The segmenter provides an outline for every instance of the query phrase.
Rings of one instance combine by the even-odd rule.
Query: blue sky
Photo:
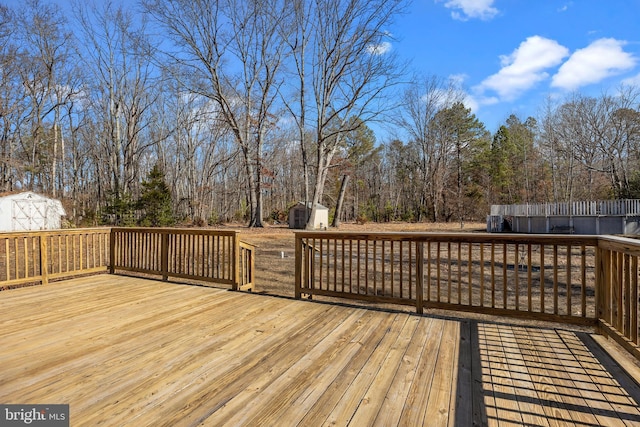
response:
[[[575,91],[595,97],[605,92],[612,94],[623,83],[640,86],[640,0],[411,0],[407,13],[397,18],[395,26],[389,29],[393,37],[391,48],[401,59],[410,61],[410,71],[423,74],[455,79],[461,82],[467,93],[466,103],[489,130],[494,133],[510,114],[516,114],[523,120],[530,116],[538,118],[548,99],[560,100]],[[66,7],[71,0],[43,0]],[[13,8],[22,2],[18,0],[0,0]]]
[[[412,70],[424,74],[459,79],[468,94],[466,103],[493,133],[512,112],[524,120],[529,116],[538,117],[548,98],[560,100],[575,91],[588,95],[598,96],[604,92],[614,93],[621,83],[640,85],[640,0],[414,0],[406,15],[401,16],[391,31],[395,39],[390,46],[401,58],[410,60]]]

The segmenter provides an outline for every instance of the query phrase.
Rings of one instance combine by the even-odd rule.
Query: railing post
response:
[[[240,254],[239,245],[238,233],[234,232],[233,236],[232,253],[231,260],[232,266],[231,266],[233,274],[233,279],[232,290],[236,291],[240,289],[240,280],[239,263],[240,265],[239,258]]]
[[[40,273],[42,278],[41,281],[43,285],[48,284],[48,268],[47,245],[47,241],[46,234],[39,234],[40,246]]]
[[[417,277],[416,284],[416,310],[418,314],[423,315],[423,294],[424,284],[423,285],[424,278],[424,242],[420,241],[416,243],[416,261],[417,259],[416,272]]]
[[[596,283],[595,287],[596,319],[598,332],[600,332],[601,321],[610,322],[611,320],[608,316],[607,304],[609,303],[609,298],[607,290],[610,286],[608,282],[611,273],[610,270],[610,253],[604,249],[597,247],[596,250],[596,269],[595,273]]]
[[[296,232],[295,239],[295,299],[301,299],[302,275],[302,263],[303,259],[302,252],[302,240],[300,236]]]
[[[168,278],[168,267],[169,261],[168,263],[169,249],[168,251],[169,243],[169,238],[170,234],[167,230],[166,232],[161,232],[161,266],[162,280],[167,282]]]
[[[249,284],[250,282],[251,285],[251,289],[254,290],[255,288],[255,253],[254,249],[249,250],[248,248],[246,251],[249,257],[249,261],[248,266],[249,270],[247,278]]]
[[[116,247],[116,239],[115,235],[116,233],[112,227],[110,230],[110,245],[109,250],[110,256],[109,267],[109,271],[110,275],[115,273],[115,269]]]

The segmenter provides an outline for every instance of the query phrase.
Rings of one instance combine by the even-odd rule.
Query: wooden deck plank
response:
[[[522,421],[524,425],[549,426],[540,400],[534,383],[529,374],[527,365],[518,346],[516,336],[511,328],[502,328],[500,332],[501,338],[505,349],[506,367],[512,380],[513,392],[518,403],[518,408],[522,417]]]
[[[546,351],[545,345],[545,341],[541,335],[543,332],[533,328],[515,328],[514,333],[531,379],[531,383],[533,384],[536,391],[546,418],[550,426],[560,426],[575,425],[572,420],[570,412],[564,403],[559,397],[559,393],[555,385],[555,365],[549,365],[544,362],[543,352]]]
[[[366,392],[355,414],[351,419],[350,424],[357,425],[372,425],[376,419],[384,402],[389,394],[389,390],[397,374],[403,358],[413,338],[417,326],[420,322],[420,318],[416,317],[411,317],[404,324],[397,337],[396,341],[386,353],[386,356],[380,366],[379,372],[375,375]],[[380,351],[385,352],[382,348]]]
[[[455,398],[455,403],[451,405],[449,416],[449,426],[474,426],[473,407],[473,354],[471,346],[471,324],[467,321],[461,321],[460,326],[459,351],[457,380]]]
[[[585,393],[581,392],[581,387],[575,381],[573,374],[583,372],[576,354],[567,348],[566,344],[558,335],[557,331],[549,331],[543,335],[546,342],[548,351],[542,358],[543,362],[549,366],[553,366],[555,374],[555,385],[563,402],[571,409],[571,415],[573,420],[578,424],[595,425],[603,423],[603,420],[598,418],[592,412],[590,403],[585,397]]]
[[[455,399],[456,393],[454,387],[457,381],[456,371],[458,360],[459,323],[454,321],[447,321],[444,327],[441,346],[435,368],[433,380],[428,399],[425,406],[423,423],[430,423],[434,425],[448,425],[450,410],[451,406],[455,407]]]
[[[221,295],[219,299],[213,300],[207,304],[195,299],[186,299],[192,306],[174,301],[171,310],[164,309],[167,303],[183,294],[174,292],[170,299],[158,301],[161,305],[153,315],[140,310],[136,302],[132,300],[130,308],[120,304],[119,315],[112,318],[104,317],[97,327],[95,322],[101,320],[102,314],[96,312],[96,317],[87,317],[83,315],[48,324],[32,327],[25,319],[24,330],[34,333],[34,337],[26,341],[21,339],[12,349],[11,353],[0,355],[0,360],[3,365],[3,371],[10,376],[18,369],[21,375],[28,375],[32,372],[44,372],[50,375],[63,375],[70,369],[79,367],[73,362],[84,360],[86,354],[99,355],[104,353],[109,354],[118,349],[126,353],[133,342],[138,346],[147,344],[146,338],[153,337],[148,333],[155,328],[170,324],[197,312],[206,312],[220,308],[226,297]],[[23,369],[24,357],[33,357],[38,356],[33,362],[30,372]],[[77,341],[89,344],[84,346],[77,346]],[[62,338],[55,340],[51,339],[58,336]],[[125,317],[121,314],[131,314]],[[96,363],[88,362],[90,366]],[[177,326],[183,325],[178,321]],[[187,331],[183,330],[182,336]],[[164,335],[169,339],[170,335]]]
[[[138,334],[127,336],[121,339],[106,341],[98,347],[85,348],[85,355],[72,353],[69,357],[70,364],[64,365],[57,369],[53,380],[48,378],[34,384],[34,393],[41,393],[47,390],[47,384],[51,383],[51,392],[63,392],[67,388],[78,394],[85,392],[96,394],[97,400],[105,400],[112,395],[117,395],[121,393],[131,393],[131,388],[142,382],[140,376],[144,377],[144,371],[140,373],[140,366],[147,367],[163,363],[170,369],[174,358],[184,353],[185,348],[198,348],[188,341],[198,332],[197,325],[169,318],[160,323],[152,322]],[[86,379],[79,381],[65,374],[77,368],[73,363],[77,360],[87,360],[91,362],[82,368]],[[112,373],[111,368],[118,368],[119,381],[103,390],[94,390],[96,382],[108,384]],[[159,331],[154,333],[154,328],[163,328]],[[237,331],[242,330],[242,326],[238,324]],[[39,365],[34,369],[43,369]],[[203,312],[208,307],[203,307]],[[131,345],[134,340],[136,345]],[[104,395],[100,393],[111,393]]]
[[[571,331],[447,319],[265,296],[119,276],[100,275],[34,287],[0,292],[0,400],[4,403],[44,402],[70,404],[72,425],[320,425],[447,425],[459,427],[470,425],[640,425],[640,386],[593,340]]]
[[[289,405],[281,405],[277,408],[269,408],[268,415],[264,420],[266,424],[294,425],[304,418],[325,394],[326,390],[336,384],[348,366],[361,351],[362,347],[359,343],[365,337],[374,331],[379,323],[373,322],[373,318],[368,316],[358,321],[356,326],[345,323],[333,331],[340,335],[337,342],[342,343],[336,346],[332,334],[327,335],[323,342],[311,349],[309,353],[300,358],[298,365],[292,367],[296,375],[295,386],[295,393],[289,395]],[[315,387],[309,387],[307,383],[314,383]],[[315,407],[321,408],[322,404]]]
[[[420,359],[425,357],[425,353],[432,350],[423,344],[431,332],[434,322],[428,321],[420,321],[418,323],[397,370],[392,383],[389,387],[384,400],[380,405],[379,412],[372,425],[384,427],[389,426],[398,425],[402,416],[403,406],[397,403],[407,401],[409,395],[410,387],[416,379],[417,371],[415,368],[418,364]]]
[[[405,401],[399,424],[408,426],[424,424],[424,409],[428,400],[429,393],[433,382],[435,367],[443,336],[444,322],[436,322],[430,329],[429,333],[424,342],[426,352],[418,362],[416,369],[416,378],[421,380],[412,382],[409,392],[407,400]]]
[[[370,358],[375,349],[373,345],[367,347],[363,345],[363,337],[349,341],[349,347],[353,347],[354,353],[342,362],[337,364],[338,370],[332,382],[326,383],[326,387],[321,395],[306,412],[300,420],[300,425],[311,425],[320,423],[320,420],[324,420],[328,417],[330,412],[339,402],[344,392],[353,382],[359,373]],[[381,329],[381,324],[372,324],[373,331]],[[381,337],[376,334],[377,340]]]
[[[592,390],[590,394],[597,397],[597,401],[588,400],[587,404],[597,408],[602,412],[607,411],[599,418],[613,419],[616,423],[620,421],[627,425],[640,425],[640,386],[606,353],[602,347],[585,334],[580,334],[582,338],[575,334],[568,334],[564,331],[557,332],[578,364],[575,370],[569,371],[571,375],[578,378],[576,385],[581,390]],[[585,386],[585,382],[591,382],[591,384]]]
[[[267,401],[262,410],[262,416],[250,419],[245,425],[286,425],[295,424],[305,416],[305,411],[297,409],[293,411],[289,410],[295,405],[295,400],[305,394],[305,389],[309,389],[309,384],[317,384],[322,391],[331,377],[335,378],[337,367],[333,367],[333,375],[329,375],[326,381],[323,374],[327,373],[325,368],[331,365],[348,366],[353,358],[339,353],[344,353],[343,348],[336,355],[340,359],[326,358],[327,354],[322,359],[316,360],[304,371],[302,376],[298,374],[291,385],[281,384],[286,390],[273,390],[278,394],[278,398],[273,400],[276,404],[272,407]],[[353,339],[344,347],[353,347],[350,353],[355,357],[365,345],[368,336],[364,335],[358,339]],[[372,339],[377,335],[376,330],[393,328],[394,324],[408,320],[402,317],[389,319],[394,322],[389,325],[381,324],[373,329],[372,334],[368,334]],[[322,417],[326,418],[330,414],[324,414],[317,419],[317,424],[321,424]],[[273,413],[271,409],[280,410],[280,413]],[[289,423],[284,422],[288,419]]]
[[[334,363],[339,366],[347,361],[354,353],[358,346],[352,345],[370,334],[374,333],[377,322],[373,313],[355,312],[337,324],[333,323],[323,332],[316,334],[316,337],[305,337],[297,346],[295,342],[292,347],[301,350],[289,355],[275,354],[274,359],[261,361],[261,370],[251,371],[257,376],[249,383],[230,391],[236,393],[232,400],[207,416],[206,424],[215,425],[223,422],[236,423],[262,414],[261,409],[268,415],[272,412],[286,412],[287,407],[286,403],[277,403],[274,399],[278,391],[282,392],[282,386],[298,391],[306,384],[303,378],[305,374],[312,376],[307,380],[313,384],[318,370],[322,368],[323,363]],[[280,365],[282,357],[286,357],[280,369],[274,365],[274,361]],[[281,347],[286,353],[289,346],[289,339],[286,346]],[[271,405],[268,410],[263,408],[264,404]],[[290,414],[294,419],[297,415]]]
[[[327,416],[322,425],[348,425],[356,413],[366,401],[366,393],[369,389],[375,378],[379,374],[382,363],[396,340],[398,335],[407,321],[407,317],[403,315],[394,315],[391,324],[385,327],[386,331],[383,335],[374,337],[376,338],[363,346],[374,348],[365,364],[357,368],[357,374],[353,381],[345,390],[337,404]]]
[[[573,361],[565,360],[561,366],[556,350],[550,347],[543,347],[546,348],[545,352],[541,352],[541,359],[544,364],[552,368],[553,376],[559,396],[563,401],[567,402],[568,407],[576,408],[571,412],[575,418],[579,413],[586,414],[587,411],[591,411],[597,420],[595,424],[604,426],[611,425],[621,425],[620,419],[612,419],[611,414],[613,413],[611,405],[607,401],[605,396],[598,390],[589,374],[585,376],[580,376],[580,364]],[[562,343],[554,337],[549,340],[547,332],[547,337],[542,337],[543,341],[541,346],[546,345],[562,346]],[[573,386],[567,384],[565,377],[569,371],[574,371],[574,377]],[[575,394],[583,398],[585,402],[581,405],[575,405]],[[567,359],[563,355],[562,359]]]
[[[494,386],[490,368],[489,368],[491,360],[490,353],[490,348],[492,340],[491,335],[491,331],[487,329],[485,324],[478,323],[478,356],[479,361],[478,366],[479,367],[478,378],[479,383],[476,392],[483,397],[479,403],[481,408],[483,425],[494,426],[498,426],[498,410],[494,395]]]
[[[351,347],[349,353],[342,352],[334,359],[327,361],[327,364],[320,371],[313,369],[311,373],[314,377],[308,378],[318,385],[314,388],[308,388],[301,393],[297,393],[298,397],[296,400],[291,400],[291,407],[287,410],[280,413],[270,413],[268,418],[264,418],[265,425],[273,425],[277,424],[286,425],[293,425],[307,416],[309,410],[314,407],[316,408],[315,413],[319,420],[329,416],[318,411],[316,411],[324,405],[317,405],[318,401],[327,389],[331,387],[346,371],[355,371],[351,362],[355,358],[365,361],[368,356],[357,354],[362,352],[362,347],[358,341],[351,340],[347,347]],[[332,402],[329,409],[335,406],[335,402]],[[357,361],[356,365],[362,363]]]
[[[160,408],[131,415],[124,411],[114,415],[114,422],[134,421],[137,425],[147,425],[148,418],[154,419],[158,417],[164,419],[176,417],[179,419],[203,400],[201,396],[193,393],[193,388],[204,382],[212,384],[217,391],[224,387],[229,376],[234,379],[239,375],[236,371],[243,368],[244,361],[253,360],[259,362],[266,352],[272,352],[282,345],[281,337],[265,334],[269,330],[279,330],[283,334],[294,334],[297,324],[283,325],[283,321],[291,316],[301,315],[305,309],[301,307],[286,310],[276,307],[255,318],[246,320],[238,330],[225,332],[223,342],[214,341],[202,348],[192,348],[185,352],[189,345],[176,345],[174,350],[166,359],[154,360],[154,365],[153,374],[131,387],[122,390],[127,401],[141,407],[151,409],[158,400],[165,402]],[[183,404],[182,411],[174,411],[174,402],[182,402],[186,400],[190,402]],[[214,329],[211,333],[214,337],[218,331]],[[254,346],[259,340],[260,346]],[[237,356],[243,354],[242,359]]]
[[[504,424],[509,425],[519,425],[523,423],[523,419],[516,392],[509,368],[507,354],[508,350],[502,340],[501,331],[503,329],[498,326],[488,325],[485,329],[485,337],[492,340],[487,344],[488,358],[488,368],[493,381],[493,396],[496,407],[496,416],[500,425]]]
[[[473,319],[470,323],[469,333],[470,335],[471,369],[472,384],[471,391],[472,419],[474,426],[488,426],[488,416],[485,404],[485,391],[483,383],[482,354],[481,344],[479,330],[479,323]]]

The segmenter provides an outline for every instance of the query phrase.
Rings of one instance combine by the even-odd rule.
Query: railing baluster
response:
[[[441,295],[441,285],[442,287],[441,280],[441,243],[442,242],[438,241],[436,247],[436,285],[437,295],[436,293],[437,302],[442,302]]]
[[[457,291],[457,303],[462,305],[462,298],[461,300],[462,292],[462,266],[461,262],[462,256],[462,243],[458,242],[457,245],[457,284],[458,282]]]
[[[558,255],[558,245],[553,245],[553,313],[558,315]]]
[[[404,247],[403,242],[404,241],[400,240],[399,245],[399,254],[398,258],[399,282],[398,286],[399,288],[399,294],[400,298],[403,298],[404,278],[404,269],[403,265],[404,253]]]
[[[567,246],[566,272],[566,280],[565,278],[566,286],[566,315],[572,315],[572,247],[569,243]]]
[[[540,312],[545,314],[545,259],[544,255],[545,251],[545,247],[543,243],[540,246],[540,277],[539,281],[540,289]]]
[[[447,242],[447,302],[451,304],[452,290],[452,277],[451,272],[452,268],[451,255],[451,242]]]
[[[484,266],[484,243],[480,243],[480,307],[484,307]]]
[[[377,240],[373,240],[372,242],[373,246],[373,295],[378,295],[377,278],[377,266],[378,262],[377,261]]]
[[[391,273],[390,280],[390,292],[393,297],[394,294],[394,260],[395,256],[394,249],[394,242],[395,241],[391,240],[390,245],[390,275]]]
[[[503,279],[502,277],[503,285],[503,290],[502,288],[503,296],[503,304],[502,308],[505,309],[507,308],[507,298],[508,294],[507,287],[507,269],[508,263],[507,248],[507,244],[503,242],[503,250],[502,259],[503,269],[502,267],[503,273]]]
[[[334,253],[333,260],[334,258],[333,267],[333,290],[337,292],[337,279],[338,275],[337,272],[338,256],[338,252],[337,239],[333,239],[334,247]]]

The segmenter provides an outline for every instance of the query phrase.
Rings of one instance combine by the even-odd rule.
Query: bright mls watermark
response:
[[[21,426],[56,427],[69,427],[69,404],[0,404],[0,427]]]

